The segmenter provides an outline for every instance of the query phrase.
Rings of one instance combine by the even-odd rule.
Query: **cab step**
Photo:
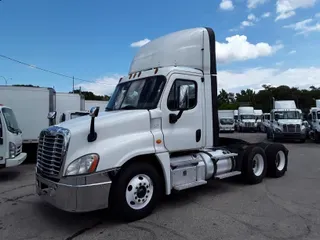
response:
[[[241,171],[232,171],[234,172],[230,172],[216,176],[215,175],[215,179],[222,179],[229,178],[234,176],[241,175]]]
[[[198,186],[203,185],[207,183],[208,182],[204,180],[200,180],[195,182],[179,185],[173,187],[173,188],[178,191],[184,190],[190,188],[192,188]]]

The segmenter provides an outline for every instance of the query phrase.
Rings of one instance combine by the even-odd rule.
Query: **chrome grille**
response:
[[[297,133],[301,132],[301,126],[298,124],[284,124],[283,127],[283,131],[287,133]]]
[[[252,122],[245,122],[245,127],[254,127],[254,123]]]
[[[67,137],[69,132],[68,130],[60,127],[53,126],[45,130],[40,133],[37,154],[37,172],[43,175],[54,177],[58,177],[60,172],[67,149],[67,146],[69,141]]]

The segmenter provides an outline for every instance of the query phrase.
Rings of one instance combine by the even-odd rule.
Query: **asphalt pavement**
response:
[[[93,240],[97,239],[126,240],[144,239],[149,240],[157,239],[182,240],[194,239],[199,240],[224,239],[246,240],[250,239],[307,240],[320,240],[320,145],[310,142],[305,143],[284,143],[289,150],[289,162],[288,171],[284,177],[277,179],[266,178],[261,184],[251,186],[244,184],[237,178],[227,180],[210,182],[209,184],[166,197],[153,214],[145,219],[128,224],[119,223],[112,219],[106,210],[83,214],[73,214],[60,211],[44,203],[35,195],[34,178],[35,165],[31,164],[0,170],[0,239],[18,240],[47,239],[55,240],[74,239],[86,239]],[[254,142],[265,140],[265,134],[253,133],[234,133],[232,136]]]

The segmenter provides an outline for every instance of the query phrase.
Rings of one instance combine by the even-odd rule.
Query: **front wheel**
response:
[[[131,164],[119,172],[119,175],[115,181],[110,194],[110,207],[115,216],[125,221],[132,222],[144,218],[151,214],[155,208],[162,193],[162,187],[160,175],[152,165],[145,163],[139,162]]]

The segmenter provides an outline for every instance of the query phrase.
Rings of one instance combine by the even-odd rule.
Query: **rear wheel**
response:
[[[115,216],[125,221],[136,221],[150,215],[155,208],[162,192],[162,186],[161,179],[158,172],[152,165],[146,163],[139,162],[131,164],[121,171],[113,184],[110,197],[110,207]]]
[[[267,157],[268,165],[268,169],[267,174],[268,176],[278,178],[283,176],[287,170],[288,160],[288,151],[283,144],[271,144],[265,148],[265,152]]]
[[[242,174],[246,182],[250,184],[257,184],[261,182],[266,175],[267,169],[267,164],[266,155],[264,151],[261,147],[257,146],[249,146],[245,151],[243,158]]]

